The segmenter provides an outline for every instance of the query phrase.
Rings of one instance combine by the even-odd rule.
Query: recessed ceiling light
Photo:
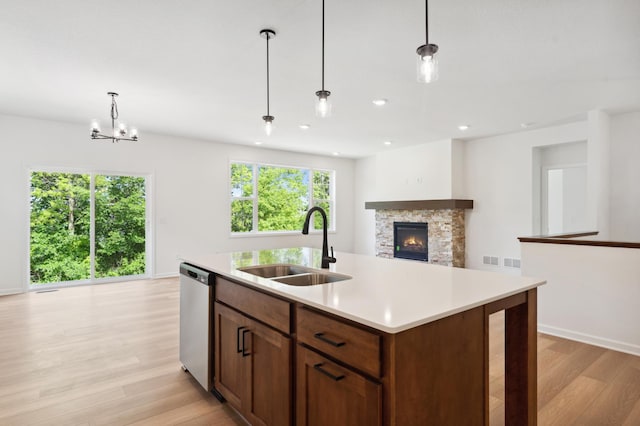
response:
[[[381,98],[379,99],[375,99],[372,101],[374,105],[379,106],[383,106],[388,102],[387,99]]]
[[[298,126],[300,127],[298,128],[305,130],[309,129],[311,126],[308,124],[302,124]]]
[[[335,156],[339,156],[340,155],[339,152],[333,152],[332,155]]]
[[[463,125],[459,125],[458,128],[459,130],[464,131],[468,130],[470,127],[470,126],[466,124],[461,124]]]
[[[264,142],[258,141],[257,141],[256,140],[255,145],[260,145]]]
[[[525,122],[520,124],[521,128],[528,128],[534,125],[536,123],[532,122]]]
[[[384,145],[388,146],[392,145],[392,141],[388,140],[383,142],[384,144]]]

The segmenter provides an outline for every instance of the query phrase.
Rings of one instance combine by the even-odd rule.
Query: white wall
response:
[[[640,242],[640,169],[639,165],[640,157],[640,112],[636,112],[612,116],[610,124],[611,132],[611,150],[610,157],[611,161],[610,188],[610,236],[611,240]]]
[[[610,120],[609,115],[602,111],[596,110],[588,112],[588,119],[587,168],[588,191],[587,198],[587,223],[593,224],[599,232],[599,236],[604,239],[609,239],[610,217],[609,218],[610,207],[609,203],[610,181]]]
[[[391,149],[376,155],[376,162],[375,179],[376,185],[375,198],[366,201],[388,201],[438,199],[452,199],[452,188],[454,184],[454,169],[453,162],[454,142],[450,139],[443,140],[399,149]],[[457,166],[455,178],[460,177],[461,171]]]
[[[321,246],[321,235],[305,235],[230,238],[228,171],[230,160],[262,161],[268,163],[323,168],[336,170],[337,231],[328,238],[337,251],[353,251],[354,195],[354,160],[333,158],[143,133],[139,142],[124,142],[91,141],[88,126],[0,115],[0,193],[2,197],[0,212],[0,267],[0,295],[25,291],[28,281],[29,196],[29,168],[56,167],[85,171],[145,173],[151,175],[153,204],[152,233],[154,263],[152,276],[176,275],[178,266],[177,256],[195,253],[307,245],[317,247]]]
[[[474,208],[466,212],[466,268],[499,270],[519,275],[518,269],[482,265],[483,256],[487,255],[500,257],[502,266],[502,258],[520,258],[520,248],[517,237],[531,235],[533,220],[533,179],[534,147],[587,140],[587,122],[579,122],[559,126],[469,141],[466,145],[466,196],[474,201]]]
[[[640,296],[640,249],[532,243],[522,243],[523,275],[544,277],[548,283],[538,288],[538,329],[546,333],[640,355],[640,312],[637,307]]]
[[[355,209],[357,216],[354,221],[354,252],[360,254],[375,255],[375,210],[365,210],[364,207],[366,201],[377,201],[376,184],[376,174],[377,160],[376,156],[371,156],[357,161],[355,171]]]

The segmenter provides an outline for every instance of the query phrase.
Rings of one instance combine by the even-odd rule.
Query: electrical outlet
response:
[[[491,259],[491,265],[493,265],[498,266],[499,264],[499,257],[496,257],[492,256]]]
[[[513,259],[509,258],[505,258],[503,259],[504,263],[504,266],[507,267],[512,267],[513,265]]]
[[[520,268],[521,266],[521,260],[519,259],[513,259],[513,267],[516,268]]]
[[[490,256],[483,256],[483,264],[487,264],[487,265],[491,264],[491,260]]]

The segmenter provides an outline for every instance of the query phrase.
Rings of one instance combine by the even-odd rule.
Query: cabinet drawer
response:
[[[382,425],[382,384],[378,383],[348,369],[336,364],[324,357],[308,349],[297,345],[297,360],[296,425],[301,426],[324,425],[355,425],[378,426]]]
[[[217,276],[215,287],[216,300],[217,300],[244,313],[287,334],[291,334],[290,313],[290,303],[286,301],[273,297]]]
[[[297,313],[297,333],[298,341],[315,348],[351,366],[376,377],[380,377],[381,361],[381,339],[379,335],[311,310],[305,307],[298,306]]]

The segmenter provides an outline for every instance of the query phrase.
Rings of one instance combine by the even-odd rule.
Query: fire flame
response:
[[[404,247],[419,248],[424,248],[424,241],[417,239],[413,236],[409,236],[411,237],[406,238],[403,242]]]

